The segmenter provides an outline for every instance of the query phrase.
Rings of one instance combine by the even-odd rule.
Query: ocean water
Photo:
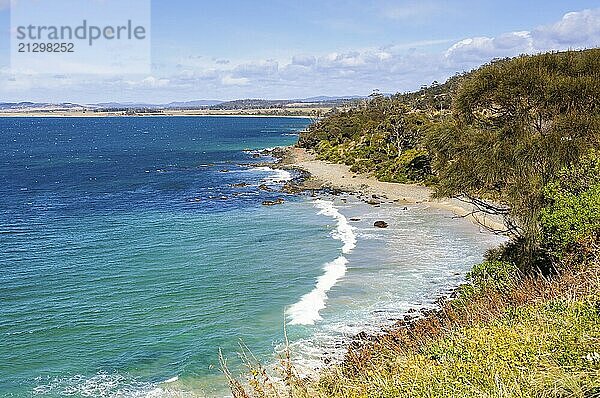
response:
[[[343,342],[361,330],[376,331],[400,317],[407,309],[431,305],[434,299],[463,281],[467,269],[481,259],[486,249],[502,240],[484,233],[470,223],[424,205],[409,206],[406,211],[391,202],[375,209],[350,196],[293,196],[275,192],[291,173],[266,167],[254,168],[246,164],[261,161],[245,150],[292,144],[310,120],[293,118],[159,117],[155,118],[0,118],[0,397],[111,397],[224,396],[227,388],[218,366],[218,348],[222,349],[235,373],[242,372],[237,356],[240,340],[266,363],[273,362],[274,350],[281,346],[285,321],[296,360],[308,369],[323,366],[324,358],[337,358],[343,353]],[[285,204],[268,208],[260,203],[282,197]],[[372,227],[375,220],[385,219],[391,226],[385,230]],[[259,184],[268,184],[274,191],[259,190]]]

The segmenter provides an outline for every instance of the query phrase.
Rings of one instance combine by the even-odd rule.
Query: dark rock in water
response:
[[[227,169],[222,169],[220,170],[219,171],[219,172],[224,173],[229,172],[229,170]]]
[[[408,210],[408,208],[406,207],[404,207],[403,210]]]
[[[410,313],[414,313],[417,311],[415,310],[417,309],[411,308],[406,312]]]
[[[233,187],[246,187],[250,184],[243,182],[239,182],[241,183],[237,183],[230,185]]]
[[[266,191],[272,191],[272,189],[265,184],[260,184],[258,187],[258,189]]]
[[[374,224],[375,227],[382,228],[386,228],[388,227],[388,223],[384,221],[376,221]]]
[[[290,194],[297,194],[303,191],[303,189],[300,185],[293,181],[289,181],[285,183],[281,189],[282,192]]]
[[[368,200],[367,203],[371,205],[380,205],[380,202],[376,200],[372,199],[370,200]]]
[[[284,203],[284,200],[281,198],[279,198],[273,201],[264,201],[263,200],[262,205],[266,206],[270,206],[282,204]]]
[[[362,220],[359,218],[350,218],[349,221],[351,221],[356,222]]]
[[[259,158],[261,155],[257,153],[253,153],[255,154],[252,154],[252,158]]]

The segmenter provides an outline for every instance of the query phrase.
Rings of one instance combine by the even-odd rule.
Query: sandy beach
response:
[[[425,186],[414,184],[406,184],[382,182],[369,175],[353,173],[348,165],[336,164],[316,159],[315,155],[302,148],[290,147],[287,156],[283,161],[286,166],[303,170],[312,176],[307,182],[307,186],[312,188],[323,187],[358,193],[364,196],[381,198],[405,204],[425,203],[430,206],[449,210],[458,217],[464,217],[476,224],[496,231],[506,229],[501,218],[480,213],[473,214],[474,206],[456,199],[432,199],[433,190]]]

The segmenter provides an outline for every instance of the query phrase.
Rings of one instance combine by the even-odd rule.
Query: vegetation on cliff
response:
[[[495,61],[467,74],[458,75],[441,85],[435,84],[416,93],[396,95],[388,98],[377,95],[346,112],[335,112],[314,124],[300,139],[299,145],[314,150],[321,159],[345,163],[357,171],[368,172],[385,181],[429,183],[439,196],[457,197],[472,202],[479,211],[504,215],[511,239],[506,245],[488,252],[485,262],[475,266],[454,299],[440,303],[440,308],[417,320],[406,320],[385,334],[351,347],[344,362],[325,370],[316,381],[303,379],[294,371],[287,356],[282,362],[283,388],[265,373],[255,373],[249,390],[237,384],[236,397],[285,395],[300,397],[600,397],[600,171],[600,49],[535,55]]]

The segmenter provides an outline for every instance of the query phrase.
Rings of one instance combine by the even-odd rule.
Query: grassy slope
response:
[[[400,329],[350,355],[346,363],[323,374],[314,392],[314,396],[343,397],[540,397],[600,397],[600,268],[595,266],[583,270],[571,271],[552,281],[528,278],[503,291],[488,288],[474,296],[446,304],[443,310],[408,328]]]

